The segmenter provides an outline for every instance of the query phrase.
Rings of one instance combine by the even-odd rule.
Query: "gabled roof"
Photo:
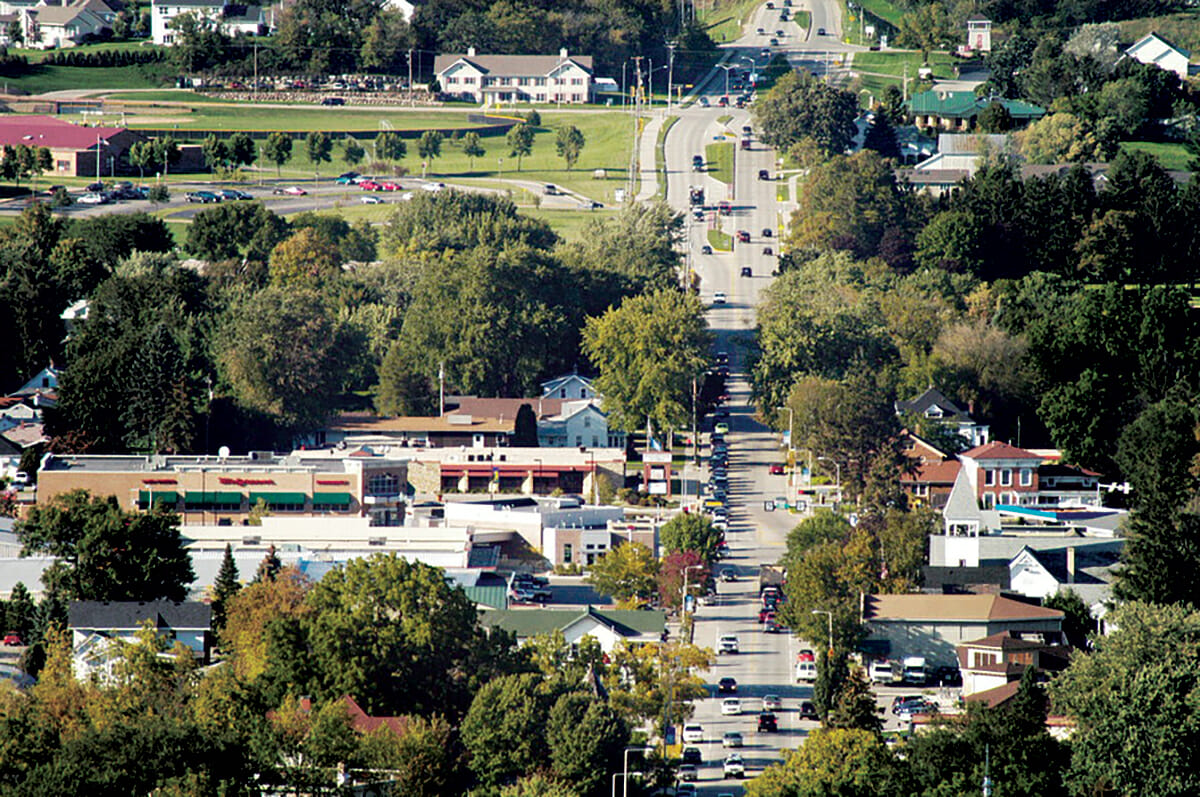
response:
[[[968,695],[963,698],[966,702],[981,703],[990,708],[1004,704],[1015,697],[1020,688],[1020,680],[1013,680],[1000,686]]]
[[[962,452],[960,456],[967,457],[977,460],[1001,459],[1008,460],[1032,460],[1040,462],[1042,458],[1035,453],[1017,447],[1005,442],[994,441]]]
[[[1010,631],[1006,631],[993,634],[980,639],[962,643],[962,647],[1006,651],[1032,650],[1047,647],[1044,644],[1020,638]]]
[[[548,396],[553,392],[559,390],[562,386],[575,382],[583,384],[594,394],[595,389],[591,378],[575,373],[559,376],[541,383],[542,392],[543,396]]]
[[[74,630],[95,630],[99,631],[136,629],[145,620],[151,620],[156,628],[169,628],[179,630],[208,630],[211,626],[211,606],[193,601],[177,603],[168,601],[130,602],[72,601],[70,605],[68,615],[68,626]]]
[[[343,699],[353,728],[361,734],[368,734],[382,727],[388,727],[399,736],[403,735],[407,726],[407,718],[400,716],[369,716],[350,695],[345,695]]]
[[[573,63],[591,74],[593,70],[593,60],[591,56],[535,55],[486,55],[449,54],[435,56],[434,72],[439,74],[459,62],[468,63],[484,73],[500,76],[546,76],[565,63]]]
[[[870,595],[865,597],[864,620],[871,622],[890,621],[911,622],[968,622],[1061,620],[1064,615],[1061,611],[1028,604],[997,595],[947,595],[902,594],[898,595]]]
[[[1148,45],[1153,44],[1165,50],[1172,50],[1186,58],[1190,58],[1190,51],[1180,47],[1174,44],[1156,32],[1152,31],[1125,50],[1126,54],[1130,55]]]
[[[913,94],[908,103],[910,112],[917,115],[931,115],[947,118],[972,118],[993,102],[1000,103],[1014,119],[1035,119],[1045,115],[1046,111],[1039,106],[1018,100],[995,97],[978,97],[971,91],[948,91],[929,90]]]
[[[484,625],[502,628],[515,634],[519,638],[526,638],[559,630],[563,631],[579,622],[591,619],[607,627],[619,636],[630,637],[661,634],[665,628],[665,614],[661,611],[601,609],[589,605],[584,611],[572,610],[513,609],[509,610],[485,610],[481,615],[481,621]]]
[[[897,415],[909,412],[924,415],[933,410],[941,409],[941,419],[947,421],[971,421],[970,416],[959,406],[932,386],[912,400],[897,400],[894,404]]]
[[[1075,556],[1075,572],[1072,587],[1076,584],[1108,584],[1112,582],[1111,571],[1120,562],[1120,546],[1074,546]],[[1016,553],[1010,563],[1010,568],[1021,557],[1027,557],[1037,562],[1048,575],[1061,585],[1067,585],[1070,578],[1068,571],[1068,556],[1067,547],[1036,550],[1026,546]]]
[[[965,468],[960,468],[955,478],[954,484],[943,511],[943,517],[948,522],[974,522],[982,524],[983,520],[983,514],[979,507],[975,492],[970,482]]]

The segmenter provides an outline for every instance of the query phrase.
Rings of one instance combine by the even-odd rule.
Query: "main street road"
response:
[[[766,634],[757,622],[759,566],[776,562],[785,550],[786,535],[799,519],[785,511],[765,511],[765,503],[787,493],[785,477],[769,474],[769,464],[783,462],[780,435],[759,422],[751,400],[746,357],[753,340],[756,308],[773,279],[784,220],[776,192],[777,155],[759,141],[748,110],[717,107],[730,74],[717,71],[698,94],[708,100],[677,111],[680,120],[670,129],[665,146],[669,204],[688,215],[686,246],[690,264],[700,279],[700,298],[710,303],[717,292],[726,294],[726,304],[710,304],[709,320],[718,350],[730,354],[729,434],[730,556],[723,564],[737,569],[738,582],[720,584],[718,600],[696,611],[695,643],[717,649],[720,636],[734,633],[740,640],[741,653],[721,656],[709,675],[712,697],[698,702],[693,720],[703,725],[705,736],[699,793],[713,795],[737,791],[736,784],[723,778],[722,760],[728,752],[720,742],[725,731],[742,731],[747,746],[741,751],[750,777],[780,758],[780,748],[796,748],[816,723],[798,720],[799,701],[811,697],[811,687],[794,682],[793,667],[797,650],[810,645],[788,634]],[[781,0],[775,0],[776,9],[758,6],[741,39],[728,46],[724,64],[741,72],[765,65],[764,49],[785,55],[793,65],[824,75],[852,48],[839,42],[841,22],[838,4],[830,0],[794,4],[793,10],[809,10],[813,17],[810,30],[780,20]],[[693,171],[693,156],[704,156],[706,144],[727,140],[735,145],[735,168],[731,183],[718,182],[709,171]],[[762,696],[779,695],[785,707],[778,715],[780,733],[756,733]],[[715,683],[728,675],[738,681],[743,714],[723,716]],[[701,221],[693,218],[688,201],[690,186],[703,186],[709,208],[724,200],[732,204],[732,215],[722,217],[710,209]],[[735,243],[733,251],[702,254],[710,227],[734,236],[739,229],[750,233],[750,243]],[[751,126],[749,149],[742,149],[743,126]],[[761,169],[772,179],[758,179]]]

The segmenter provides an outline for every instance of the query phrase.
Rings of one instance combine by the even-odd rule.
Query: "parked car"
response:
[[[908,719],[917,714],[926,714],[935,711],[936,707],[931,703],[923,698],[904,702],[893,708],[893,714],[901,719]]]
[[[726,748],[740,748],[744,746],[744,739],[742,733],[735,731],[725,732],[722,738],[722,746]]]
[[[352,171],[340,175],[334,180],[338,184],[355,184],[361,176],[359,173]]]
[[[243,191],[231,189],[225,189],[217,192],[222,200],[240,201],[253,199],[252,195]]]
[[[23,645],[23,641],[19,635],[15,633],[8,633],[3,638],[2,642],[0,644],[11,647]]]
[[[78,201],[82,204],[95,204],[93,205],[105,204],[108,200],[102,193],[91,192],[82,196]]]
[[[421,186],[422,189],[431,192],[437,192],[445,189],[446,187],[444,183],[438,182],[427,182]]]
[[[345,99],[341,97],[326,97],[321,100],[321,106],[341,106],[345,105]]]
[[[745,767],[744,762],[741,756],[736,754],[732,754],[725,759],[723,769],[725,778],[743,778],[745,775]]]
[[[718,694],[732,694],[737,692],[738,686],[736,679],[727,676],[720,679],[718,683]]]
[[[363,191],[377,191],[381,190],[380,183],[374,180],[366,178],[362,178],[356,183]]]
[[[943,686],[962,686],[962,675],[959,667],[949,666],[940,666],[935,669],[932,675],[932,681],[937,684]]]
[[[221,202],[221,197],[214,193],[209,191],[186,192],[185,197],[186,202],[191,203],[204,203],[202,204]]]

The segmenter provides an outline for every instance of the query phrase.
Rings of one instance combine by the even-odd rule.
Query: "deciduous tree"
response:
[[[658,563],[649,549],[638,543],[626,543],[613,548],[602,558],[591,566],[585,580],[594,587],[599,594],[608,596],[619,602],[629,602],[635,599],[648,599],[655,591]]]
[[[804,70],[786,72],[766,94],[752,105],[752,117],[764,143],[779,149],[787,149],[804,139],[812,139],[826,155],[842,153],[849,149],[857,132],[855,121],[858,114],[857,101],[853,94],[829,85]]]
[[[585,145],[585,139],[583,134],[575,125],[564,125],[557,130],[556,137],[556,152],[566,163],[568,172],[572,169],[577,161]]]
[[[534,129],[528,124],[522,123],[516,125],[508,131],[506,139],[510,156],[517,158],[518,166],[517,170],[520,171],[523,158],[531,153],[534,140]]]
[[[275,131],[268,134],[263,146],[263,155],[270,162],[276,165],[277,177],[280,177],[282,165],[290,161],[292,155],[293,141],[290,135],[280,131]]]

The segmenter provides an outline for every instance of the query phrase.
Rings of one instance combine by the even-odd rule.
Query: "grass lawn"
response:
[[[462,153],[459,143],[452,139],[443,141],[442,155],[430,164],[427,178],[453,181],[458,178],[486,183],[499,177],[541,184],[552,183],[608,204],[614,201],[614,190],[624,187],[631,152],[632,126],[628,115],[616,113],[572,115],[542,113],[543,127],[536,131],[532,154],[523,158],[520,172],[516,170],[517,160],[511,155],[503,137],[482,138],[485,155],[475,159],[473,169],[468,157]],[[575,124],[585,136],[586,144],[574,169],[569,172],[555,150],[556,126],[563,123]],[[293,159],[281,169],[284,179],[313,180],[314,169],[305,152],[303,142],[293,146]],[[335,144],[332,162],[320,165],[323,183],[348,168],[340,157],[340,147]],[[401,162],[411,175],[421,176],[421,163],[417,156],[415,142],[408,141],[408,154]],[[601,168],[606,175],[605,179],[596,179],[592,174]],[[275,171],[273,165],[266,165],[265,174],[273,178]],[[369,174],[369,167],[361,165],[355,170]]]
[[[757,6],[761,4],[761,0],[713,0],[714,5],[706,11],[700,11],[698,15],[712,39],[719,44],[741,38],[743,25],[749,22],[751,14]]]
[[[665,142],[667,135],[679,118],[675,115],[666,119],[658,134],[656,144],[656,164],[662,167],[656,169],[656,174],[658,190],[657,194],[658,198],[666,199],[668,191],[666,168]]]
[[[856,0],[856,4],[859,3],[870,13],[898,27],[904,11],[888,0]]]
[[[205,103],[219,103],[224,104],[238,102],[234,100],[209,96],[187,89],[164,89],[133,92],[114,92],[103,95],[105,100],[152,103],[157,102]]]
[[[725,114],[718,116],[716,120],[718,124],[725,125],[733,119],[733,116],[729,114]]]
[[[155,88],[163,86],[163,81],[152,72],[162,65],[151,65],[147,68],[136,66],[118,68],[104,67],[78,67],[34,64],[22,70],[19,75],[6,75],[0,78],[6,89],[16,88],[34,94],[52,91],[72,89],[83,90],[113,88]]]
[[[298,108],[266,106],[247,102],[232,102],[190,107],[166,106],[151,111],[156,115],[162,115],[161,121],[148,117],[129,126],[133,128],[155,128],[170,127],[236,131],[241,130],[382,130],[384,121],[396,129],[460,128],[470,126],[466,114],[376,109],[360,111],[344,108]]]
[[[878,101],[887,85],[902,86],[905,66],[908,65],[909,93],[917,90],[919,69],[923,65],[920,53],[906,51],[890,52],[859,52],[854,54],[852,66],[855,73],[860,74],[861,90],[859,100],[865,107],[871,97]],[[936,78],[954,78],[953,60],[948,52],[931,52],[930,65]]]
[[[1119,147],[1123,150],[1145,152],[1156,157],[1164,169],[1186,171],[1191,157],[1182,143],[1149,142],[1122,142]]]
[[[707,232],[707,239],[714,251],[732,251],[732,237],[718,229],[709,229]]]
[[[83,55],[90,53],[127,50],[143,52],[149,49],[158,49],[147,40],[143,41],[117,41],[78,45],[70,48],[71,53]],[[10,54],[24,56],[31,62],[41,61],[58,51],[23,48],[13,48],[9,50]]]
[[[733,175],[735,145],[731,142],[706,144],[706,162],[709,173],[713,178],[726,184],[732,183]]]
[[[777,201],[784,202],[788,201],[790,196],[789,183],[785,180],[781,180],[776,187]]]

